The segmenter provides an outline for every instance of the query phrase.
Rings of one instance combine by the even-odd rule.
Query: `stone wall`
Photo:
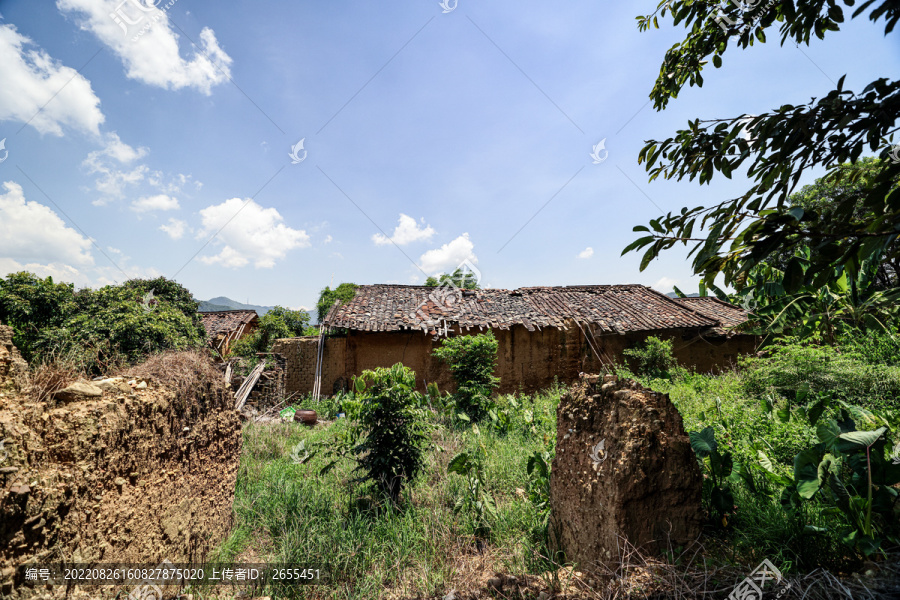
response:
[[[657,552],[689,543],[700,535],[702,477],[680,414],[666,395],[644,388],[632,380],[621,380],[612,375],[583,377],[561,398],[557,414],[557,448],[551,471],[550,496],[552,520],[550,529],[552,544],[582,571],[595,571],[601,563],[612,567],[620,560],[625,540],[642,551]]]
[[[521,390],[529,393],[548,387],[555,379],[564,385],[576,381],[580,372],[602,372],[605,366],[596,356],[576,324],[565,330],[550,328],[530,332],[523,326],[515,326],[508,330],[494,330],[499,346],[496,374],[501,380],[500,393],[511,393]],[[416,372],[418,389],[423,392],[427,383],[436,382],[441,390],[453,390],[453,381],[444,365],[430,356],[437,343],[432,336],[418,330],[397,332],[350,332],[344,336],[326,338],[322,371],[322,394],[330,394],[364,370],[391,366],[399,361]],[[621,364],[623,350],[641,342],[649,335],[672,339],[678,363],[706,372],[729,368],[739,355],[755,351],[757,340],[754,336],[740,336],[703,339],[696,337],[695,332],[674,329],[624,335],[599,336],[591,339],[599,353],[611,360]],[[302,395],[312,392],[316,365],[317,336],[277,340],[273,351],[284,356],[287,363],[285,392]],[[470,335],[480,333],[472,330],[461,333]]]

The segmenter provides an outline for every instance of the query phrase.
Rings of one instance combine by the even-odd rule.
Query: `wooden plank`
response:
[[[265,361],[263,360],[252,370],[238,391],[235,397],[236,402],[235,406],[235,410],[241,410],[256,383],[259,379],[265,367]]]

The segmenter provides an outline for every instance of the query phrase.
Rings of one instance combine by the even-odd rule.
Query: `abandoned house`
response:
[[[207,333],[207,344],[222,356],[227,354],[233,343],[245,335],[255,330],[259,325],[259,319],[257,313],[252,310],[233,310],[229,311],[201,312],[200,315],[202,323]]]
[[[321,371],[320,392],[327,395],[347,386],[351,377],[365,370],[401,362],[416,372],[419,391],[435,381],[442,391],[454,387],[446,366],[430,354],[444,336],[472,334],[491,330],[499,341],[498,362],[494,373],[501,379],[499,392],[534,391],[548,387],[555,379],[565,384],[575,381],[580,372],[600,372],[613,363],[623,363],[623,351],[652,335],[672,340],[679,364],[705,372],[728,368],[739,355],[756,351],[757,337],[734,332],[733,328],[746,320],[746,311],[712,297],[674,299],[641,285],[607,285],[469,290],[397,285],[360,285],[354,298],[343,306],[336,302],[322,323],[332,334],[325,338],[319,361],[318,337],[304,337],[278,340],[272,350],[286,358],[286,393],[313,391],[317,368]]]

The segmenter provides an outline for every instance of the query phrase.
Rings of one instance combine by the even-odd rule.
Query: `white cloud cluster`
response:
[[[172,240],[178,240],[183,237],[188,228],[185,221],[174,218],[170,218],[166,224],[160,226],[159,229],[165,232]]]
[[[402,246],[417,241],[430,239],[435,234],[435,230],[431,227],[425,224],[423,218],[421,228],[414,218],[401,213],[399,219],[398,224],[390,238],[380,233],[372,236],[372,239],[376,245],[387,245],[391,243]]]
[[[587,247],[577,255],[577,258],[582,259],[587,259],[593,256],[594,252],[592,248],[593,247]]]
[[[154,196],[142,197],[132,202],[131,206],[134,211],[142,213],[144,212],[178,210],[180,207],[178,200],[165,194],[159,194]]]
[[[678,280],[673,278],[667,277],[663,277],[650,287],[664,293],[668,293],[672,291],[674,286],[678,283]]]
[[[213,86],[229,80],[231,59],[219,45],[213,31],[206,27],[200,32],[198,42],[188,57],[183,57],[179,45],[179,36],[172,28],[167,12],[156,7],[163,2],[156,0],[57,0],[57,7],[63,12],[75,15],[81,28],[91,32],[117,55],[125,67],[127,77],[166,89],[194,88],[208,95]]]
[[[132,168],[121,168],[147,155],[148,150],[142,147],[136,149],[123,142],[116,133],[112,132],[106,135],[103,149],[90,152],[82,164],[90,174],[99,176],[95,181],[95,188],[102,196],[92,203],[98,205],[106,204],[110,199],[123,197],[127,187],[142,182],[150,169],[145,165],[137,165]]]
[[[99,135],[99,126],[106,120],[99,107],[100,101],[94,92],[89,81],[72,68],[64,66],[50,57],[45,51],[35,47],[32,41],[19,33],[13,25],[0,25],[0,99],[0,121],[13,120],[28,124],[42,134],[47,133],[59,136],[63,135],[63,126]]]
[[[253,200],[243,200],[239,198],[232,198],[220,204],[210,206],[200,211],[203,228],[197,233],[197,238],[203,238],[219,232],[213,243],[222,247],[218,254],[199,258],[204,264],[219,264],[226,267],[236,268],[245,266],[252,261],[256,268],[273,268],[277,259],[283,259],[291,249],[310,247],[310,237],[305,231],[293,229],[284,224],[283,218],[275,208],[264,208]]]
[[[462,235],[436,249],[429,250],[419,258],[420,267],[426,274],[433,275],[439,273],[450,273],[466,260],[468,260],[475,264],[479,261],[473,251],[475,245],[470,241],[468,232]]]
[[[7,259],[52,263],[72,263],[83,266],[92,265],[94,260],[90,252],[91,244],[90,240],[68,226],[51,208],[34,201],[26,201],[22,187],[13,181],[3,183],[6,193],[0,195],[0,255]]]

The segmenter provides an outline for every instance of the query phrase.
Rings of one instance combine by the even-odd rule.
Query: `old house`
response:
[[[758,340],[753,336],[736,333],[731,329],[746,320],[746,311],[713,298],[674,299],[641,285],[609,285],[466,290],[395,285],[360,286],[354,298],[344,306],[336,303],[322,323],[336,335],[325,337],[320,369],[322,394],[331,394],[364,370],[401,362],[416,372],[420,390],[433,381],[443,390],[452,388],[452,380],[445,366],[430,354],[444,336],[472,334],[492,330],[499,342],[498,362],[495,374],[501,378],[500,392],[533,391],[549,386],[555,379],[564,384],[574,381],[580,372],[598,372],[613,363],[622,363],[622,351],[652,335],[673,340],[678,363],[705,372],[728,368],[739,354],[754,352]],[[278,340],[273,350],[287,358],[286,392],[306,393],[314,389],[319,339],[313,336]]]
[[[255,330],[259,325],[259,319],[257,313],[252,310],[231,310],[229,311],[203,312],[199,313],[204,327],[207,333],[207,344],[222,356],[227,354],[233,343],[245,335]]]

